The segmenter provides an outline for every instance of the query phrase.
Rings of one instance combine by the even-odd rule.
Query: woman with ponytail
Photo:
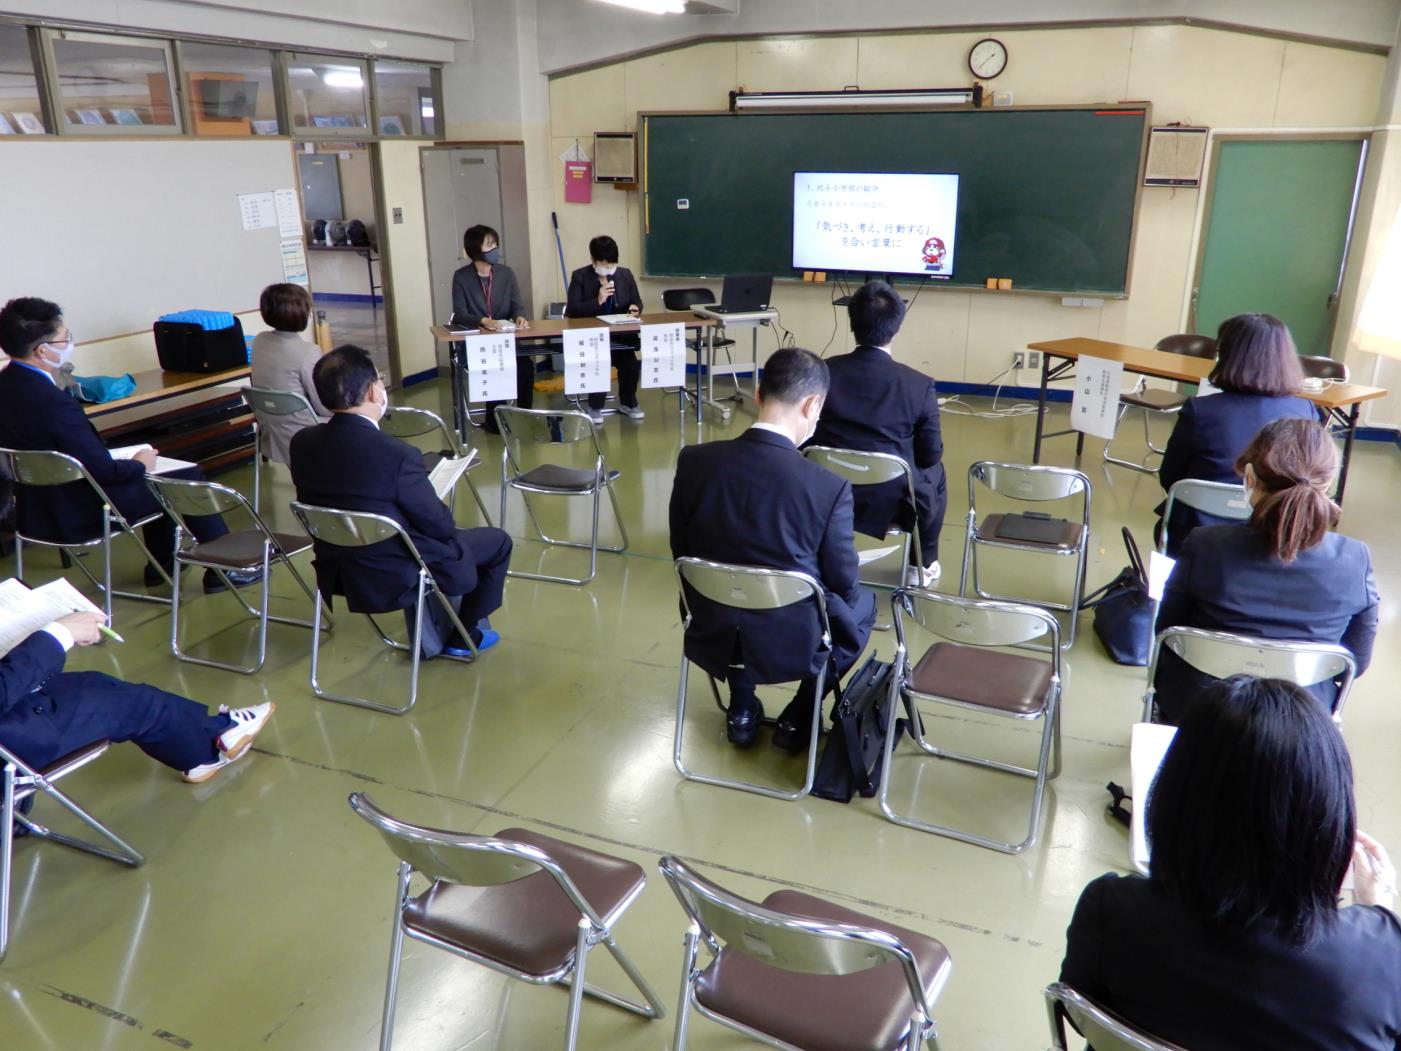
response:
[[[1340,644],[1353,653],[1360,674],[1369,665],[1378,622],[1378,599],[1368,549],[1362,542],[1332,532],[1340,511],[1327,494],[1338,465],[1337,450],[1324,428],[1313,420],[1281,419],[1265,424],[1235,463],[1253,510],[1250,522],[1193,529],[1181,548],[1157,615],[1157,631],[1176,625],[1282,640]],[[1162,720],[1177,723],[1185,708],[1213,680],[1166,651],[1161,656],[1155,682]],[[1337,695],[1337,684],[1327,680],[1310,691],[1331,710]]]

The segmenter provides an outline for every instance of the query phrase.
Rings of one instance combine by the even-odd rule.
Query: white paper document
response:
[[[899,545],[890,545],[858,550],[858,562],[861,567],[890,555],[899,549]]]
[[[598,315],[595,319],[609,325],[616,325],[634,323],[638,322],[638,317],[629,313],[616,314]]]
[[[304,247],[301,238],[295,239],[285,239],[280,242],[280,250],[284,281],[288,283],[309,286],[308,264]]]
[[[1071,426],[1076,430],[1106,439],[1112,439],[1117,422],[1123,366],[1120,362],[1082,355],[1078,358],[1076,383],[1071,410]]]
[[[642,325],[640,329],[642,373],[640,380],[642,388],[685,387],[685,367],[686,363],[685,328],[682,323]]]
[[[295,189],[286,188],[273,191],[274,205],[280,237],[284,239],[296,239],[300,241],[304,233],[300,207]]]
[[[1147,587],[1149,599],[1158,603],[1162,599],[1166,584],[1175,564],[1175,560],[1156,551],[1150,551],[1149,558]]]
[[[32,591],[17,579],[12,578],[0,583],[0,657],[8,653],[30,635],[72,612],[90,612],[105,617],[103,612],[63,577]]]
[[[1131,828],[1131,858],[1137,870],[1147,875],[1149,869],[1149,849],[1146,837],[1146,818],[1150,791],[1166,753],[1175,736],[1176,727],[1161,724],[1135,723],[1132,729],[1130,758],[1131,768],[1131,784],[1130,791],[1133,801]]]
[[[279,225],[274,195],[271,191],[266,193],[238,194],[237,199],[243,230],[248,231],[269,228],[275,228]]]
[[[429,480],[440,500],[446,503],[456,484],[467,471],[479,461],[478,450],[472,449],[465,455],[458,457],[446,457],[440,460],[429,474]]]
[[[562,334],[563,352],[565,363],[565,394],[574,395],[608,391],[611,384],[609,342],[608,330],[604,328],[566,329]]]
[[[147,472],[151,474],[164,474],[199,466],[192,462],[158,455],[154,467]],[[148,450],[155,451],[149,443],[112,449],[108,451],[113,459],[128,460],[133,459],[138,454]]]
[[[516,396],[516,364],[515,337],[512,333],[490,332],[464,336],[463,342],[464,348],[462,359],[468,375],[468,399],[472,402],[508,401]]]

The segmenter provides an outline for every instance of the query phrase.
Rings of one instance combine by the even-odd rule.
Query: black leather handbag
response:
[[[850,675],[834,707],[832,715],[833,726],[819,761],[811,794],[847,804],[858,790],[863,797],[873,797],[879,789],[882,773],[885,735],[891,715],[889,697],[893,666],[872,656]]]
[[[1081,605],[1081,609],[1094,609],[1093,628],[1111,659],[1120,664],[1135,666],[1146,666],[1152,641],[1155,607],[1148,594],[1147,577],[1139,550],[1128,527],[1123,527],[1122,531],[1130,563],[1112,581],[1086,596]]]

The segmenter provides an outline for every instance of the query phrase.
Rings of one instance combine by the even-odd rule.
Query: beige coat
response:
[[[251,347],[251,385],[260,388],[300,393],[307,398],[317,415],[313,416],[305,412],[259,420],[259,430],[262,437],[262,453],[274,462],[288,463],[290,438],[302,428],[324,422],[330,415],[316,393],[311,372],[321,355],[318,347],[294,332],[267,331],[256,336]]]

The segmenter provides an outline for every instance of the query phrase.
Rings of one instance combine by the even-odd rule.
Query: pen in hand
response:
[[[95,626],[98,632],[102,635],[118,643],[124,643],[125,639],[105,624],[99,621]],[[76,609],[69,611],[73,614],[86,614],[87,611]]]

